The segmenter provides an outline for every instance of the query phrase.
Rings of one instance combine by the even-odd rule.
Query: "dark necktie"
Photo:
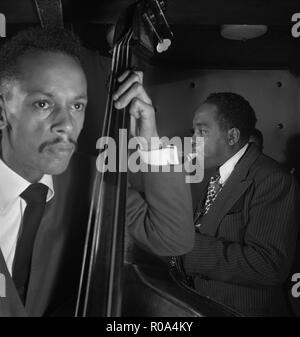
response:
[[[29,279],[32,255],[34,242],[38,228],[44,212],[48,187],[40,183],[33,183],[19,196],[26,201],[27,205],[24,213],[21,230],[17,244],[13,268],[13,279],[20,296],[21,300],[25,303],[26,296]]]

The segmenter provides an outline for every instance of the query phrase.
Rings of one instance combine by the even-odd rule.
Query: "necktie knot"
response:
[[[221,182],[220,184],[220,179],[221,177],[219,173],[216,173],[215,175],[210,178],[210,183],[208,184],[212,187],[210,188],[213,188],[217,193],[219,190],[222,186]]]
[[[217,173],[215,175],[210,178],[210,183],[214,183],[220,179],[220,175],[221,174]]]
[[[45,203],[47,195],[48,189],[49,188],[45,185],[40,183],[33,183],[24,191],[20,194],[20,197],[25,200],[27,204],[41,204]]]
[[[217,168],[212,172],[212,176],[210,178],[210,182],[212,182],[219,181],[220,179],[220,173],[219,168]]]

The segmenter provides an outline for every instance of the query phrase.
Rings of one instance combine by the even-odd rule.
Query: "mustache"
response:
[[[77,146],[77,142],[73,139],[69,137],[68,136],[67,140],[66,140],[62,138],[58,137],[52,140],[46,141],[41,144],[38,149],[39,152],[42,152],[47,146],[51,146],[56,145],[62,143],[67,144],[65,143],[70,143],[74,145],[76,151]]]

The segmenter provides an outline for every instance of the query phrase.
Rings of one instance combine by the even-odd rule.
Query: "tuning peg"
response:
[[[164,39],[159,42],[158,43],[156,49],[158,53],[161,53],[165,51],[169,48],[171,44],[171,40],[169,39]]]

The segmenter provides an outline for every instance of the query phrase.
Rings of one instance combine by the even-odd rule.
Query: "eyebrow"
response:
[[[196,123],[192,126],[195,127],[195,126],[199,127],[204,126],[205,127],[209,126],[205,123]]]
[[[86,99],[87,101],[87,95],[83,94],[80,95],[75,97],[75,99]]]
[[[40,91],[36,91],[32,90],[34,91],[29,91],[28,94],[31,95],[36,95],[40,94],[46,96],[50,98],[54,98],[54,95],[52,93]],[[83,94],[80,94],[73,99],[83,99],[87,100],[88,99],[86,94],[82,93]]]

